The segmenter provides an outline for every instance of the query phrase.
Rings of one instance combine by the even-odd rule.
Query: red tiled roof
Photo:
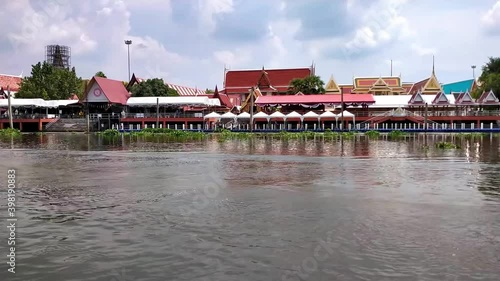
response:
[[[230,99],[225,93],[221,93],[218,91],[218,87],[216,85],[215,90],[213,96],[213,98],[217,98],[220,100],[221,104],[222,105],[226,107],[231,109],[233,108],[233,104],[231,103]]]
[[[430,78],[428,78],[414,84],[409,92],[409,94],[414,94],[421,90],[427,83],[428,82]]]
[[[414,84],[415,83],[404,83],[403,82],[402,87],[405,91],[405,93],[410,93],[411,90]]]
[[[122,81],[99,77],[92,77],[91,83],[88,84],[91,86],[94,80],[99,86],[106,97],[110,103],[120,104],[125,105],[130,95],[124,85]]]
[[[498,98],[497,98],[492,90],[488,91],[490,92],[483,92],[483,93],[477,101],[479,103],[485,105],[496,105],[500,103]]]
[[[226,73],[225,82],[225,89],[226,93],[248,93],[249,88],[256,86],[262,75],[262,70],[233,70]],[[311,75],[312,73],[310,68],[298,68],[296,69],[273,69],[265,70],[266,74],[271,86],[280,92],[286,92],[291,81],[297,78],[304,78]]]
[[[456,98],[455,103],[457,105],[475,105],[475,103],[469,92],[464,92],[466,93],[460,93],[458,97]],[[467,100],[464,100],[465,97],[468,97]]]
[[[413,93],[408,102],[408,104],[413,105],[423,105],[425,104],[425,100],[423,99],[422,94],[418,91],[414,93]]]
[[[443,92],[439,92],[435,97],[432,102],[432,104],[437,105],[446,105],[450,104],[449,100]]]
[[[259,105],[278,104],[341,104],[341,95],[328,95],[320,94],[318,95],[295,95],[273,96],[262,96],[258,97],[255,103]],[[372,94],[348,94],[347,95],[343,95],[344,103],[372,104],[376,102],[375,101]]]
[[[340,87],[342,94],[351,94],[354,87],[352,86],[342,85],[338,86]]]
[[[22,79],[20,76],[5,75],[1,75],[0,73],[0,88],[6,90],[8,85],[11,91],[18,92],[19,90]]]

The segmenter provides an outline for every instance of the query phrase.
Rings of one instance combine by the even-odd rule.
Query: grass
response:
[[[380,132],[379,131],[375,131],[372,130],[365,132],[365,135],[369,137],[369,138],[373,138],[374,139],[379,138],[380,134]]]
[[[439,142],[435,144],[437,148],[442,149],[460,149],[460,146],[450,142]]]
[[[5,128],[7,129],[1,129],[0,132],[0,137],[6,138],[9,137],[17,137],[21,136],[21,131],[17,129],[9,128]]]
[[[406,136],[406,133],[402,131],[396,130],[395,130],[388,133],[388,137],[391,139],[398,139]]]

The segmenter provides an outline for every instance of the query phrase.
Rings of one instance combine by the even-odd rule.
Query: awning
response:
[[[130,97],[127,101],[127,105],[132,107],[133,106],[156,106],[158,101],[160,106],[215,106],[214,101],[210,101],[209,97],[189,96],[177,96],[173,97]]]
[[[302,105],[308,107],[312,107],[322,105],[341,105],[342,101],[341,95],[337,94],[320,94],[316,95],[295,95],[273,96],[261,96],[256,99],[255,104],[261,106],[268,105],[266,106],[289,105]],[[373,95],[369,94],[344,94],[343,97],[344,103],[349,105],[356,104],[371,104],[375,103]]]

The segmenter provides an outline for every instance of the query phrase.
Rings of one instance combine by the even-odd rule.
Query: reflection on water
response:
[[[127,137],[111,140],[83,134],[24,135],[22,139],[0,142],[1,169],[16,168],[19,182],[18,205],[19,264],[17,276],[21,280],[370,280],[500,280],[500,194],[499,137],[490,136],[472,139],[442,135],[418,135],[397,141],[384,138],[371,140],[363,136],[337,141],[320,138],[305,141],[260,139],[218,141],[214,139],[186,142],[166,142],[156,139],[134,141]],[[433,144],[441,141],[455,142],[463,148],[458,150],[439,150]],[[0,273],[0,281],[10,277],[5,270]]]

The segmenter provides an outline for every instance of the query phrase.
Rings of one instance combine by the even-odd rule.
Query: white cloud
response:
[[[235,51],[223,50],[214,52],[214,58],[215,58],[217,62],[227,65],[228,67],[235,68],[240,67],[245,64],[251,61],[252,57],[251,51],[247,49],[236,49]]]
[[[405,17],[401,15],[401,10],[407,1],[405,0],[382,0],[375,3],[367,10],[362,18],[362,26],[357,29],[353,38],[345,44],[346,52],[349,53],[360,53],[370,49],[374,49],[395,40],[411,36],[412,32],[410,29],[408,21]],[[360,11],[352,11],[356,13]],[[350,5],[355,5],[351,3]]]
[[[200,16],[202,20],[203,29],[204,28],[210,32],[214,32],[216,25],[215,17],[219,14],[230,13],[234,11],[233,0],[198,0],[198,7]]]
[[[416,43],[413,43],[411,46],[411,48],[417,55],[422,56],[433,55],[437,53],[437,52],[435,49],[431,48],[427,48],[423,47]]]
[[[489,31],[497,33],[500,33],[500,1],[497,1],[483,16],[481,19],[483,26]]]

